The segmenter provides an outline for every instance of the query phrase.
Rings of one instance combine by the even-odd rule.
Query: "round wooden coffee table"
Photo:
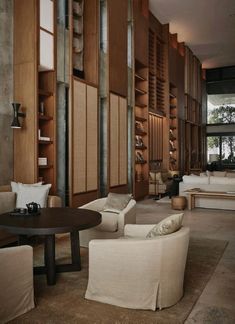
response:
[[[40,267],[34,267],[34,274],[41,274],[46,273],[48,285],[54,285],[56,282],[56,272],[78,271],[81,270],[79,235],[79,231],[93,227],[101,223],[101,214],[95,211],[86,209],[70,208],[42,208],[40,215],[35,215],[31,216],[25,215],[13,216],[8,213],[2,214],[0,218],[0,227],[10,232],[11,233],[19,235],[19,244],[27,244],[27,235],[42,235],[45,237],[44,246],[44,251],[45,265]],[[66,233],[70,232],[71,246],[71,253],[72,263],[68,264],[56,265],[55,258],[55,234],[62,233]]]

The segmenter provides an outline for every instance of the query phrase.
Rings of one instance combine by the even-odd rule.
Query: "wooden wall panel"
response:
[[[84,49],[84,62],[85,80],[96,85],[98,84],[98,53],[99,43],[98,39],[99,39],[98,35],[99,31],[99,0],[85,0],[84,3],[85,8],[84,9]]]
[[[149,24],[148,15],[146,15],[146,8],[148,8],[148,0],[134,0],[133,3],[134,25],[134,45],[135,59],[142,63],[143,65],[148,66],[148,28]]]
[[[150,162],[153,161],[162,161],[163,159],[163,118],[150,114],[149,117],[149,139],[150,137],[149,150]]]
[[[120,158],[119,165],[119,183],[120,185],[127,184],[127,143],[128,139],[127,134],[127,100],[121,97],[119,97],[119,160]]]
[[[14,130],[14,180],[25,183],[32,183],[37,181],[37,146],[35,145],[37,137],[36,125],[36,117],[37,115],[35,109],[37,100],[36,95],[36,78],[35,63],[26,63],[24,64],[18,64],[14,66],[14,101],[21,103],[22,110],[26,112],[26,118],[20,120],[22,127],[20,130]],[[23,77],[27,74],[27,78]]]
[[[109,47],[109,86],[109,90],[120,95],[127,96],[127,24],[128,16],[127,18],[128,8],[128,1],[124,0],[115,1],[111,0],[108,0],[108,4],[109,18],[108,20],[109,24],[109,41],[108,39]]]
[[[87,191],[93,190],[97,190],[98,180],[98,93],[97,88],[92,87],[87,85],[87,187]]]
[[[30,0],[15,1],[14,2],[14,75],[14,96],[13,101],[21,103],[21,111],[26,112],[26,118],[20,118],[20,122],[23,127],[19,130],[14,130],[14,180],[17,181],[27,183],[32,183],[37,181],[37,147],[36,143],[37,137],[37,63],[37,45],[35,41],[35,38],[37,34],[36,13],[36,1]]]
[[[72,155],[73,153],[73,193],[78,193],[82,192],[86,190],[86,130],[86,85],[78,81],[74,80],[74,86],[73,93],[74,91],[73,114],[73,132],[72,139],[73,145],[72,143],[73,150]]]
[[[119,101],[118,96],[114,95],[115,94],[110,94],[110,186],[117,186],[119,183],[119,110]]]

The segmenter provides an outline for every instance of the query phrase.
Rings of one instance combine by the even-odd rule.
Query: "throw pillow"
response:
[[[103,211],[118,213],[124,209],[132,198],[132,195],[128,194],[121,194],[113,193],[109,193],[107,197],[107,199],[103,209]]]
[[[38,186],[42,185],[42,182],[40,182],[32,184],[24,184],[19,182],[15,182],[11,181],[11,184],[12,192],[18,193],[19,188],[19,184],[23,184],[22,185],[30,187],[34,186]]]
[[[182,213],[178,214],[174,214],[164,219],[153,227],[149,232],[146,237],[147,238],[152,238],[158,236],[170,234],[174,232],[175,232],[181,228],[183,217],[184,214]]]
[[[24,186],[23,184],[19,184],[18,186],[18,190],[16,202],[16,208],[26,208],[26,204],[30,203],[31,202],[35,202],[37,203],[43,208],[47,206],[47,199],[49,191],[51,187],[51,184],[34,186]]]

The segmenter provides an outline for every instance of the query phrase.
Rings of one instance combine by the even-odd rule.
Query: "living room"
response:
[[[12,321],[19,323],[73,323],[179,323],[234,323],[234,271],[235,259],[234,222],[235,160],[234,154],[235,138],[235,85],[234,2],[229,0],[223,6],[218,2],[216,7],[213,1],[179,1],[176,5],[173,1],[149,0],[110,1],[86,0],[1,0],[0,7],[1,78],[0,145],[0,191],[10,190],[11,182],[26,184],[40,183],[48,188],[52,206],[76,208],[84,206],[111,193],[122,194],[131,194],[136,202],[136,224],[155,224],[172,214],[177,214],[168,196],[169,190],[165,182],[175,183],[176,196],[188,198],[187,190],[195,189],[223,192],[219,197],[195,197],[194,207],[190,210],[185,205],[183,227],[190,227],[190,238],[188,260],[186,267],[184,297],[174,306],[155,311],[140,311],[84,300],[87,281],[87,248],[81,248],[81,263],[85,265],[82,272],[58,273],[56,285],[47,286],[45,276],[34,276],[34,293],[37,307]],[[37,240],[33,243],[35,256],[42,247]],[[70,281],[74,280],[79,284],[80,278],[81,287],[74,291]],[[65,250],[63,236],[60,240],[57,236],[56,244]],[[3,247],[13,242],[0,240]],[[72,291],[65,303],[67,289]],[[34,261],[38,263],[41,257],[37,256]],[[198,277],[201,270],[203,279]],[[214,249],[215,257],[210,256]],[[192,285],[193,280],[199,287]],[[68,305],[69,299],[74,306]],[[80,301],[75,303],[76,296]]]

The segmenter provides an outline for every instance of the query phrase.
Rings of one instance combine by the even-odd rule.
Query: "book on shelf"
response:
[[[38,160],[38,165],[41,166],[46,166],[47,164],[47,158],[45,157],[39,157]]]
[[[41,136],[40,135],[39,140],[46,141],[50,141],[51,140],[50,137]]]

